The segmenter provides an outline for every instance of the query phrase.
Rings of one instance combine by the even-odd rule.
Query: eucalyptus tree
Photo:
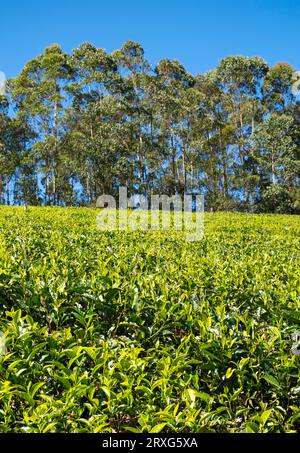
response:
[[[298,102],[292,105],[288,110],[289,115],[293,117],[294,126],[292,132],[293,142],[295,146],[295,150],[293,158],[290,162],[289,168],[293,167],[292,168],[292,177],[289,184],[289,191],[293,201],[293,208],[294,212],[300,214],[300,103]]]
[[[264,200],[267,209],[275,209],[279,204],[281,213],[286,209],[293,210],[292,205],[300,204],[300,194],[298,189],[299,185],[300,168],[299,161],[300,158],[299,123],[300,125],[297,102],[292,90],[294,78],[295,69],[287,63],[281,62],[270,68],[264,80],[262,104],[263,104],[266,112],[264,120],[255,137],[255,144],[259,146],[258,157],[259,162],[264,164],[261,168],[266,169],[261,174],[261,199]]]
[[[155,69],[157,80],[157,88],[154,94],[156,102],[156,113],[159,118],[161,138],[161,148],[164,171],[162,182],[167,192],[174,193],[179,193],[184,192],[186,183],[187,136],[185,136],[184,129],[189,126],[186,120],[189,115],[189,102],[186,94],[187,90],[193,86],[194,82],[193,78],[185,69],[181,63],[176,60],[171,60],[165,59],[160,61]]]
[[[78,48],[74,50],[71,59],[72,68],[74,72],[74,79],[68,89],[71,96],[71,104],[66,113],[67,127],[68,131],[66,145],[70,155],[69,161],[73,162],[77,178],[84,188],[84,195],[90,204],[100,192],[111,191],[118,161],[122,154],[122,141],[123,137],[122,128],[124,121],[124,115],[120,99],[120,94],[123,90],[122,79],[118,72],[118,67],[114,58],[102,49],[96,47],[89,43],[85,43]]]
[[[151,68],[144,54],[144,50],[139,43],[132,41],[128,41],[119,49],[111,54],[118,66],[119,73],[122,77],[123,83],[123,87],[121,99],[123,107],[126,113],[126,120],[129,131],[127,145],[130,150],[128,157],[130,161],[129,165],[132,169],[131,174],[133,178],[130,185],[135,189],[145,192],[147,185],[147,173],[148,169],[147,158],[147,147],[149,131],[149,125],[151,121],[151,116],[145,106],[144,100],[146,79],[145,76],[150,73]]]
[[[60,202],[60,195],[59,181],[60,173],[60,153],[61,145],[64,134],[64,109],[67,98],[66,86],[72,76],[68,55],[63,52],[59,45],[55,44],[45,49],[44,53],[28,62],[19,75],[12,81],[12,97],[17,109],[17,118],[21,121],[27,122],[36,134],[36,141],[33,147],[33,151],[38,164],[38,172],[43,175],[42,182],[45,188],[43,201],[47,204],[55,204]]]
[[[261,168],[261,173],[263,177],[267,175],[265,179],[265,184],[276,184],[289,185],[293,177],[293,165],[296,148],[292,135],[293,119],[288,115],[274,112],[262,123],[257,128],[254,135],[255,142],[258,150],[257,159]]]
[[[196,77],[195,89],[198,91],[198,107],[196,120],[193,124],[193,148],[198,149],[198,156],[199,168],[201,177],[198,183],[202,186],[206,193],[206,197],[209,204],[215,206],[230,198],[231,184],[231,169],[233,162],[232,152],[230,148],[234,136],[231,124],[229,122],[229,114],[227,110],[227,102],[228,94],[223,91],[218,82],[218,75],[215,70]]]
[[[262,101],[266,108],[267,112],[278,111],[285,111],[288,106],[295,101],[295,97],[292,91],[292,87],[293,83],[295,70],[292,66],[287,63],[281,62],[271,67],[265,77],[262,89],[263,97]]]
[[[18,156],[16,156],[12,149],[11,145],[12,131],[12,121],[8,114],[8,102],[5,96],[0,95],[0,199],[2,203],[10,204],[9,182],[11,178],[14,174],[16,169],[17,163],[16,161]]]
[[[242,191],[242,196],[247,206],[250,200],[252,205],[254,202],[255,190],[258,180],[257,176],[252,138],[256,126],[263,118],[263,111],[261,103],[263,82],[269,68],[266,62],[259,57],[252,57],[232,56],[223,59],[218,66],[217,71],[222,89],[229,94],[227,108],[230,114],[230,122],[235,130],[235,139],[232,144],[236,150],[236,162],[235,171],[237,188]]]
[[[4,203],[8,205],[18,200],[24,199],[23,193],[19,186],[19,179],[22,173],[22,167],[25,162],[25,157],[27,150],[27,143],[31,136],[30,130],[25,122],[20,122],[17,118],[9,116],[9,97],[0,96],[0,200]],[[30,174],[32,174],[33,169],[31,168]]]

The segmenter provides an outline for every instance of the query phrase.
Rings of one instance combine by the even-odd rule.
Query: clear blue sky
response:
[[[1,39],[0,50],[0,69],[10,77],[16,75],[27,61],[43,51],[44,47],[56,42],[62,45],[63,49],[68,52],[85,41],[89,41],[98,46],[110,51],[117,49],[128,39],[141,42],[151,63],[154,64],[162,58],[176,58],[182,62],[191,73],[199,73],[215,67],[222,57],[235,54],[263,56],[270,64],[285,60],[300,70],[299,34],[300,16],[300,0],[223,0],[153,0],[149,1],[125,0],[5,0],[0,6]]]

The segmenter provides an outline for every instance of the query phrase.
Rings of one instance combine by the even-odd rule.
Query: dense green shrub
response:
[[[96,224],[97,211],[89,208],[29,208],[26,212],[19,208],[0,208],[0,329],[6,336],[6,349],[0,358],[0,432],[113,432],[117,431],[150,432],[289,432],[298,430],[300,417],[299,403],[300,389],[299,359],[291,350],[293,342],[291,335],[300,328],[299,216],[228,214],[217,213],[205,215],[205,239],[197,242],[187,242],[181,232],[98,232]]]

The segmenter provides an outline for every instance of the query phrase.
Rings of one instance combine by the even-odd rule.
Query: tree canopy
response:
[[[93,205],[97,197],[103,193],[115,194],[121,185],[126,185],[130,193],[142,193],[147,196],[156,193],[173,194],[196,193],[205,194],[207,209],[300,213],[300,105],[292,91],[295,70],[287,63],[280,62],[271,68],[261,57],[230,56],[223,59],[215,69],[203,74],[191,75],[178,60],[163,59],[153,68],[147,60],[142,47],[138,42],[127,41],[120,49],[110,54],[90,43],[84,43],[70,54],[65,53],[57,43],[45,49],[43,53],[27,63],[19,75],[8,82],[6,96],[0,96],[0,204],[81,205]]]

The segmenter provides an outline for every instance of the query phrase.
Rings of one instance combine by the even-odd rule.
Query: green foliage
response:
[[[299,185],[300,169],[300,105],[292,91],[295,69],[287,63],[279,63],[272,67],[259,57],[230,56],[223,59],[215,69],[200,75],[191,75],[178,60],[165,58],[151,68],[140,43],[127,40],[120,49],[110,53],[87,42],[67,54],[56,43],[27,63],[18,76],[8,82],[7,96],[0,99],[0,202],[8,205],[21,203],[67,206],[79,205],[94,206],[98,196],[104,193],[114,194],[120,185],[127,186],[130,192],[175,194],[194,193],[206,193],[209,209],[254,211],[261,208],[265,193],[269,185],[284,184],[288,197],[294,199],[294,192]],[[278,212],[275,204],[263,203],[272,212]],[[291,212],[290,205],[286,202],[279,211]]]
[[[256,207],[257,211],[262,212],[288,213],[294,214],[295,213],[300,214],[300,195],[299,190],[292,190],[288,187],[283,186],[276,184],[267,187],[263,193],[261,201]]]
[[[299,251],[300,224],[297,216],[231,214],[205,214],[206,236],[201,242],[187,242],[181,232],[98,232],[96,225],[97,210],[85,208],[0,208],[0,330],[5,334],[6,348],[0,357],[0,432],[295,432],[299,430],[299,357],[291,352],[294,342],[292,335],[299,330],[299,304],[300,296]]]

